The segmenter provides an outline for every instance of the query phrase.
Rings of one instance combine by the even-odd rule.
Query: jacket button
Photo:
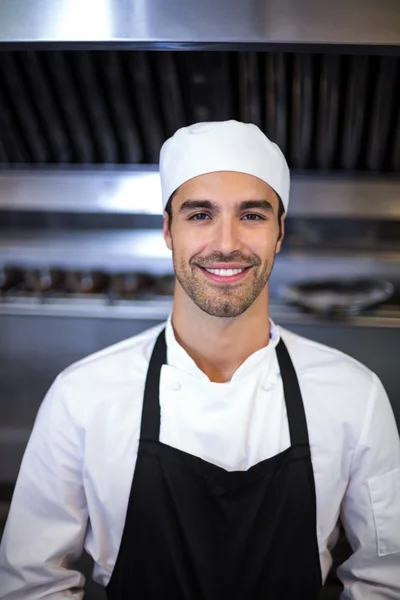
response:
[[[274,384],[270,383],[266,384],[264,384],[262,385],[262,389],[267,392],[271,392],[274,387]]]
[[[181,385],[178,381],[174,381],[169,384],[169,388],[173,391],[179,391],[181,389]]]

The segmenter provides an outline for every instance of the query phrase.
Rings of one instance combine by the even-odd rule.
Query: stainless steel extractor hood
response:
[[[301,184],[302,198],[312,198],[308,206],[330,206],[349,214],[362,205],[362,197],[349,182],[349,175],[375,176],[374,189],[378,188],[380,177],[389,177],[389,187],[382,182],[379,193],[381,214],[393,216],[393,197],[399,196],[400,148],[400,8],[397,0],[339,0],[335,2],[259,0],[93,0],[1,0],[0,5],[0,169],[64,169],[113,168],[136,169],[130,180],[146,179],[147,165],[157,165],[161,143],[179,127],[198,121],[236,119],[257,124],[283,150],[293,171],[325,177],[323,202],[313,182]],[[97,192],[81,199],[83,212],[89,196],[88,206],[97,202]],[[332,179],[342,175],[340,202]],[[2,204],[16,194],[6,194],[3,180]],[[28,204],[33,202],[41,194],[31,194]],[[119,182],[126,181],[126,174],[119,173]],[[344,209],[343,198],[349,199]]]
[[[236,119],[256,124],[281,146],[293,170],[400,172],[400,6],[397,0],[337,0],[333,3],[309,0],[113,0],[1,0],[0,5],[0,168],[30,165],[157,164],[161,143],[178,128],[196,121]]]
[[[400,44],[400,10],[397,0],[337,0],[333,2],[313,0],[177,0],[56,0],[3,0],[0,4],[0,41],[4,43],[54,43],[83,42],[97,45],[108,42],[130,45],[138,43],[168,45],[173,44],[236,43],[263,44],[279,43],[298,44],[331,44],[376,45],[383,46]]]

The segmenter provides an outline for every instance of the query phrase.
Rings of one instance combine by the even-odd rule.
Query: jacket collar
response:
[[[170,316],[167,322],[166,327],[167,361],[168,365],[193,377],[199,379],[208,380],[207,376],[196,364],[180,344],[176,340]],[[240,367],[235,372],[231,380],[232,381],[241,379],[251,374],[261,365],[267,372],[271,366],[276,356],[274,350],[280,339],[280,335],[279,330],[273,321],[270,319],[271,328],[270,329],[270,339],[268,344],[248,357]]]

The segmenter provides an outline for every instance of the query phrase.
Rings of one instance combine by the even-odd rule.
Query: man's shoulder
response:
[[[121,361],[127,360],[131,363],[137,364],[137,359],[143,359],[146,364],[150,358],[156,338],[166,324],[161,323],[138,334],[122,340],[114,344],[87,356],[67,367],[64,371],[65,375],[82,372],[92,368],[97,369],[102,367],[115,366],[121,365]]]
[[[281,328],[281,336],[287,347],[297,374],[303,397],[306,414],[312,423],[318,423],[317,427],[310,427],[310,434],[312,442],[321,449],[326,447],[331,448],[331,443],[338,443],[338,439],[353,449],[359,439],[365,422],[377,377],[370,369],[352,357],[337,349],[301,336]],[[329,420],[329,433],[326,427],[319,427],[325,420]],[[346,443],[343,436],[347,439]]]
[[[134,372],[146,374],[149,361],[155,341],[158,335],[165,326],[165,322],[144,331],[138,334],[125,339],[103,349],[91,354],[67,367],[62,374],[64,378],[71,379],[88,376],[92,373],[101,374],[114,375],[119,379],[122,374],[134,376]]]
[[[128,386],[134,389],[135,385],[143,384],[146,376],[148,365],[155,341],[158,335],[165,326],[165,322],[92,354],[67,367],[58,377],[54,385],[63,395],[66,400],[74,405],[82,401],[86,406],[96,404],[105,396],[115,398],[119,397],[119,391]]]
[[[354,385],[371,387],[374,376],[374,373],[366,366],[353,357],[343,352],[338,349],[299,335],[279,326],[281,336],[287,347],[290,354],[297,373],[300,377],[308,375],[317,377],[323,374],[324,380],[328,383],[331,379],[337,382],[341,381],[345,383],[350,382]]]

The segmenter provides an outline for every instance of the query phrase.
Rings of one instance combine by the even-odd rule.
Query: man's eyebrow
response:
[[[179,209],[180,213],[195,209],[201,209],[216,210],[218,209],[217,205],[209,200],[192,199],[190,200],[185,200],[181,205]]]
[[[211,210],[218,212],[220,208],[217,203],[204,199],[188,199],[182,203],[179,209],[179,213],[183,213],[192,210],[202,209]],[[249,199],[241,202],[236,205],[236,210],[241,211],[253,209],[257,209],[272,213],[275,213],[272,204],[266,200]]]
[[[269,201],[265,200],[248,200],[241,202],[238,206],[240,211],[252,209],[260,209],[265,211],[268,212],[274,213],[274,210],[272,205]]]

